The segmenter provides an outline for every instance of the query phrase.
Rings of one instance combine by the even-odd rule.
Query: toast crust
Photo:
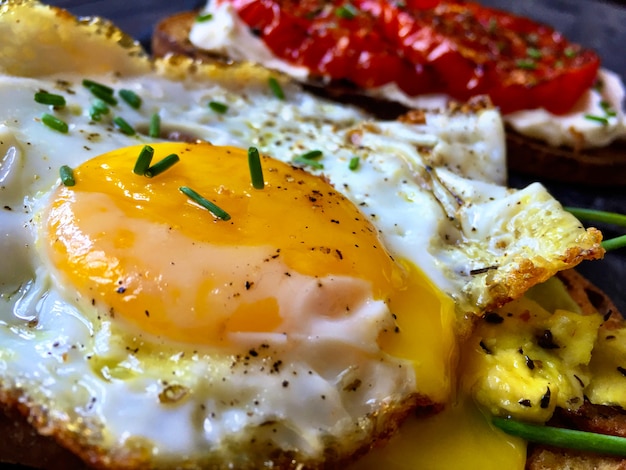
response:
[[[507,162],[510,169],[516,172],[550,180],[593,186],[626,186],[626,141],[618,141],[606,147],[596,149],[576,150],[564,147],[552,147],[538,140],[521,135],[511,129],[507,129]],[[170,54],[185,55],[201,61],[210,62],[229,62],[228,58],[197,49],[188,39],[189,33],[197,15],[196,11],[185,11],[163,19],[156,27],[153,33],[151,47],[154,55],[160,57]],[[383,119],[391,119],[407,112],[407,107],[397,104],[360,96],[357,89],[341,84],[326,84],[322,87],[314,83],[310,83],[306,86],[309,90],[327,97],[357,105]]]

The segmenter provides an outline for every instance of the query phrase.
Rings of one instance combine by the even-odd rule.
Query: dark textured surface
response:
[[[599,51],[604,65],[626,77],[626,3],[622,1],[574,0],[482,0],[483,4],[512,11],[551,25],[565,33],[568,38]],[[103,16],[114,21],[119,27],[135,37],[144,44],[148,44],[153,27],[162,18],[179,11],[189,10],[204,4],[202,0],[163,1],[159,0],[97,0],[93,1],[57,0],[48,3],[64,7],[76,14],[90,16],[94,15]],[[611,296],[622,312],[626,312],[626,249],[608,254],[602,262],[584,262],[578,270],[603,289]],[[615,189],[582,188],[545,181],[544,183],[556,198],[566,205],[594,208],[626,213],[626,188]],[[512,174],[510,180],[511,186],[522,187],[533,181],[528,177]],[[599,227],[605,229],[605,237],[620,235],[609,227]]]

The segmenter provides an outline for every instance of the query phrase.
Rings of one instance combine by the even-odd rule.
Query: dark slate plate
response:
[[[626,80],[626,1],[574,0],[519,0],[515,2],[504,0],[482,0],[483,4],[508,10],[549,24],[561,31],[570,39],[599,51],[605,67],[617,72]],[[189,10],[204,4],[204,0],[140,0],[136,1],[122,0],[53,0],[46,3],[61,6],[80,16],[103,16],[115,22],[119,27],[148,46],[154,25],[162,18],[180,11]],[[610,295],[622,312],[626,313],[626,248],[616,252],[608,253],[602,262],[585,262],[578,267],[581,272]],[[579,187],[543,181],[546,186],[563,204],[626,213],[626,188],[614,189]],[[510,174],[510,186],[523,187],[534,180],[523,175]],[[599,227],[605,230],[605,238],[622,234],[611,227]]]

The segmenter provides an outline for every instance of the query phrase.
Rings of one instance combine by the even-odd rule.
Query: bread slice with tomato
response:
[[[569,41],[552,28],[517,16],[469,2],[426,0],[406,2],[389,2],[382,0],[362,0],[350,2],[243,2],[235,0],[214,0],[201,12],[184,12],[165,19],[155,29],[152,40],[153,53],[158,56],[172,53],[188,55],[203,60],[251,60],[282,71],[325,95],[367,107],[379,116],[388,117],[401,114],[409,108],[439,107],[453,101],[465,101],[477,95],[487,95],[502,112],[507,124],[509,169],[543,178],[592,185],[626,185],[626,119],[623,108],[624,86],[618,76],[602,69],[597,53]]]

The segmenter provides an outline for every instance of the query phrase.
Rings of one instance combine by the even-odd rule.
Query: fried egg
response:
[[[102,21],[78,22],[66,13],[34,2],[7,2],[0,8],[0,32],[8,39],[0,55],[0,258],[0,400],[18,404],[41,434],[50,434],[90,464],[114,468],[309,466],[338,465],[368,450],[376,440],[385,438],[414,407],[444,403],[451,395],[456,336],[465,318],[520,296],[530,286],[582,260],[602,256],[599,232],[585,229],[538,184],[516,191],[501,186],[505,176],[502,121],[495,110],[481,106],[414,114],[398,122],[370,121],[358,110],[321,100],[267,70],[253,66],[223,67],[200,65],[181,58],[150,62],[128,38]],[[153,150],[152,166],[175,154],[175,165],[155,174],[135,168],[145,146]],[[247,154],[258,149],[264,183],[253,185]],[[65,104],[42,104],[35,94],[61,96]]]

